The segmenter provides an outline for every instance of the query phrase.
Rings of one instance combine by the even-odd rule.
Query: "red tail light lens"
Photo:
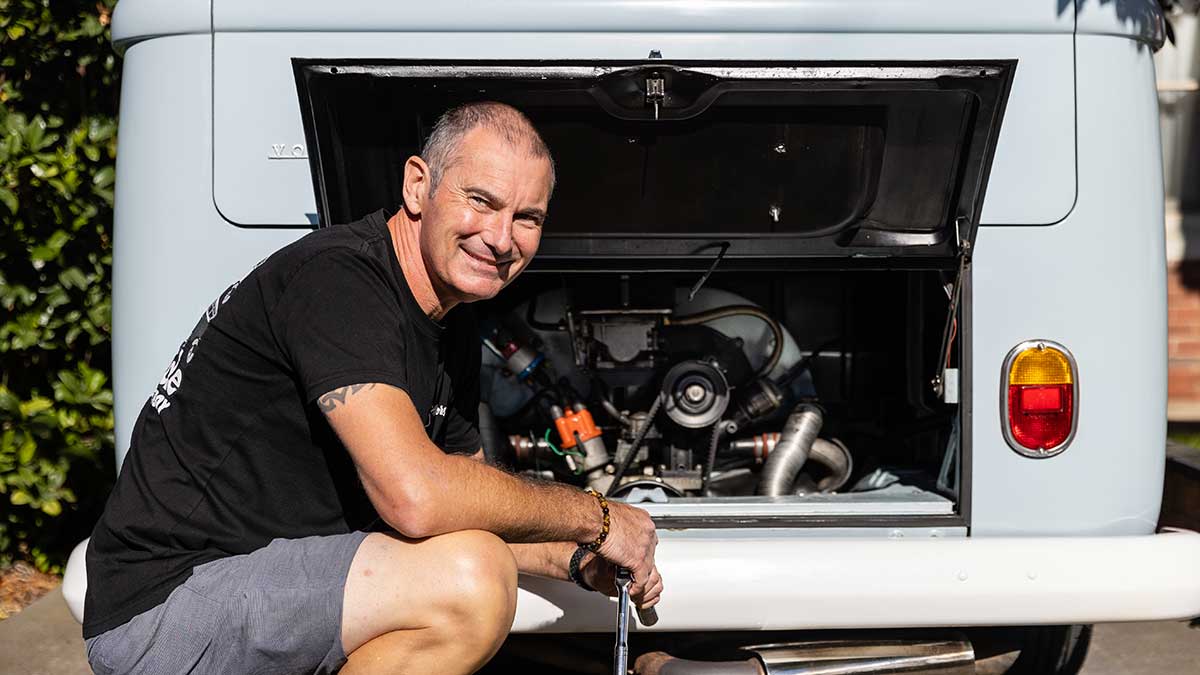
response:
[[[1011,447],[1022,455],[1033,457],[1049,457],[1063,451],[1073,436],[1077,417],[1077,374],[1074,360],[1063,346],[1047,341],[1031,341],[1017,346],[1005,360],[1004,373],[1006,384],[1003,413],[1006,418],[1005,436]]]

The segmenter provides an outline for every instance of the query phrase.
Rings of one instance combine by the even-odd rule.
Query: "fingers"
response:
[[[653,606],[658,603],[660,597],[663,590],[663,581],[656,567],[654,567],[643,586],[643,591],[636,595],[631,593],[636,605],[640,608],[645,609]]]
[[[615,568],[612,563],[597,555],[582,566],[582,571],[588,584],[598,592],[611,597],[616,597],[618,593],[615,583]]]

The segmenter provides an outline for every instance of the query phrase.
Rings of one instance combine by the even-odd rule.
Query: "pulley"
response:
[[[712,425],[721,419],[729,405],[729,386],[722,371],[706,361],[690,360],[678,363],[668,371],[663,383],[664,409],[670,419],[681,427],[696,429]]]

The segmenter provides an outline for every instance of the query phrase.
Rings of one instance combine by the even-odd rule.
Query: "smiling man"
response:
[[[480,347],[468,302],[494,297],[524,269],[536,253],[555,180],[550,152],[524,115],[506,105],[479,102],[451,110],[437,122],[422,154],[405,162],[401,209],[314,232],[273,255],[215,299],[181,347],[137,421],[120,477],[89,544],[84,630],[90,662],[97,673],[321,672],[464,673],[474,672],[498,650],[514,619],[517,571],[564,579],[608,591],[616,564],[634,571],[634,601],[652,607],[663,590],[654,562],[656,531],[645,512],[561,485],[526,481],[482,463],[477,418]]]

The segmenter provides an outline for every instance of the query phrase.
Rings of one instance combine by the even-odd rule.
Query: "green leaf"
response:
[[[59,516],[62,512],[62,507],[60,502],[55,499],[51,499],[42,504],[41,510],[48,515],[53,516]]]
[[[94,117],[88,120],[88,127],[87,136],[89,140],[99,143],[111,139],[116,130],[116,124],[111,120]]]
[[[91,370],[81,365],[81,370],[86,371],[87,389],[89,393],[97,393],[106,381],[106,376],[101,370]]]
[[[10,496],[10,502],[14,505],[24,505],[29,504],[32,500],[32,498],[26,491],[18,489],[13,492]]]
[[[53,407],[53,401],[47,398],[41,397],[36,397],[20,404],[20,411],[23,416],[28,417]]]
[[[17,213],[19,206],[19,202],[17,196],[10,190],[8,188],[0,187],[0,200],[13,214]]]
[[[35,151],[39,150],[43,147],[42,143],[46,129],[46,121],[39,115],[35,115],[26,128],[25,133],[25,141],[30,148]]]
[[[98,188],[106,188],[112,185],[115,179],[115,170],[112,165],[108,165],[97,171],[92,180],[94,186]]]
[[[37,448],[37,444],[32,437],[27,437],[18,450],[17,457],[20,464],[28,464],[32,462]]]
[[[88,285],[88,280],[84,273],[77,267],[69,267],[61,272],[59,276],[60,283],[69,288],[85,289]]]
[[[41,245],[33,248],[30,254],[31,260],[38,262],[47,262],[53,260],[57,255],[57,251],[49,246]]]
[[[0,387],[0,412],[4,412],[10,415],[15,415],[20,414],[20,400],[10,391],[4,387]]]

